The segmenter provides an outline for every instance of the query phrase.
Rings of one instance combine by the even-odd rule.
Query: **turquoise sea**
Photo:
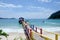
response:
[[[48,31],[52,31],[50,30],[55,31],[60,31],[60,19],[54,19],[56,20],[50,19],[24,19],[28,22],[29,22],[30,25],[34,25],[35,27],[42,28]],[[7,32],[22,32],[23,31],[22,26],[23,25],[19,24],[18,20],[19,22],[19,19],[0,19],[0,29],[2,29]]]

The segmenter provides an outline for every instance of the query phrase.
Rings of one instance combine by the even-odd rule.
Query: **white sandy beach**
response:
[[[15,40],[13,39],[18,40],[20,40],[22,38],[24,40],[26,39],[26,37],[24,33],[12,32],[8,33],[9,35],[7,38],[3,36],[0,36],[0,38],[3,38],[0,40],[8,40],[6,39],[11,40]],[[54,34],[50,34],[46,32],[43,33],[43,34],[48,37],[54,40],[55,40],[55,35]],[[37,40],[39,40],[37,39],[41,40],[41,38],[37,37],[36,36],[39,36],[37,35],[34,37],[35,38],[36,37]],[[55,33],[59,33],[60,34],[60,31],[56,31]],[[60,35],[58,36],[58,40],[60,40]],[[43,38],[42,40],[44,40]]]
[[[3,38],[1,40],[7,40],[8,39],[8,40],[14,40],[15,39],[15,40],[20,40],[22,38],[24,40],[26,39],[26,36],[25,37],[24,30],[22,30],[20,29],[19,31],[14,31],[14,32],[7,32],[9,35],[7,38],[3,36],[0,36],[0,38]],[[45,32],[44,30],[43,33],[46,36],[52,39],[52,40],[55,40],[55,35],[54,34],[50,34],[51,33]],[[36,40],[44,40],[44,38],[39,37],[39,35],[35,35],[34,38],[36,38]],[[60,31],[54,31],[54,33],[60,34]],[[60,40],[60,35],[58,35],[58,40]],[[40,32],[40,30],[37,31]],[[13,31],[13,30],[12,30]],[[47,31],[47,30],[46,30]],[[19,32],[20,31],[20,32]]]
[[[24,40],[26,39],[25,34],[23,33],[11,32],[7,34],[9,34],[9,36],[7,38],[3,36],[0,36],[0,38],[3,38],[0,40],[8,40],[6,39],[11,40],[20,40],[22,38]]]

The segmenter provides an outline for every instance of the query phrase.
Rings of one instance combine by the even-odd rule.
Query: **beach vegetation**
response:
[[[7,33],[2,31],[1,29],[0,32],[0,37],[1,35],[7,37],[9,35]]]
[[[5,36],[6,38],[9,36],[5,31],[4,33],[1,29],[0,31],[0,36]],[[1,37],[0,39],[2,39]],[[7,40],[8,40],[9,39],[7,39]]]

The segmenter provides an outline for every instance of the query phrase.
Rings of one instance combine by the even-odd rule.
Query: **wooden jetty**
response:
[[[60,40],[58,37],[59,35],[60,37],[60,34],[56,34],[51,32],[48,32],[44,30],[43,31],[41,27],[40,29],[36,27],[35,28],[33,24],[31,27],[28,23],[28,22],[25,21],[24,18],[21,17],[19,21],[20,24],[22,24],[24,31],[24,32],[26,36],[27,40]],[[44,35],[44,32],[49,33],[54,35],[54,38],[52,39],[53,38],[46,35]],[[40,32],[37,31],[40,30]],[[52,36],[52,35],[51,34],[51,36]]]

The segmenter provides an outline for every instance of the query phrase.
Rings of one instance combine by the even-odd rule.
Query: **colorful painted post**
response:
[[[30,37],[32,37],[32,29],[30,29]]]
[[[34,25],[32,25],[32,29],[34,30]]]
[[[27,25],[25,25],[26,30],[27,29]]]
[[[36,33],[37,31],[37,26],[36,28]]]
[[[34,25],[30,25],[30,26],[34,31]]]
[[[29,28],[27,29],[28,33],[30,33]]]
[[[55,34],[55,40],[58,40],[58,34]]]
[[[47,38],[45,38],[45,40],[50,40]]]
[[[35,40],[33,37],[33,33],[31,28],[30,31],[30,36],[31,40]]]
[[[30,25],[30,28],[32,28],[32,25]]]
[[[40,34],[42,34],[42,28],[40,28]]]

